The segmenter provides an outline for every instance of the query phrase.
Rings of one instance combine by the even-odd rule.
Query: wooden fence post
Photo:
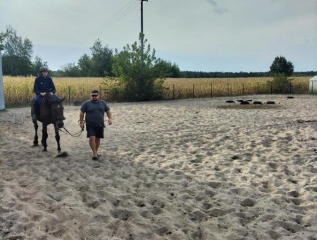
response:
[[[289,90],[290,88],[290,94],[292,94],[292,85],[290,80]]]
[[[70,86],[68,86],[68,97],[69,103],[70,105],[71,99],[70,101],[71,96],[70,91]]]
[[[195,97],[194,93],[195,89],[194,84],[193,85],[193,100]]]

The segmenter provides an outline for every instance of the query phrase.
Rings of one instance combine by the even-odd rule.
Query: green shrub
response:
[[[291,80],[294,80],[292,79],[287,77],[286,74],[282,73],[275,73],[277,74],[273,74],[273,80],[271,81],[267,81],[267,85],[271,88],[271,92],[274,93],[290,93],[292,88],[291,84]]]

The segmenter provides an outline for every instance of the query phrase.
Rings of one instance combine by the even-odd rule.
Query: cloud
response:
[[[144,2],[144,33],[152,47],[156,49],[158,56],[177,63],[182,70],[255,71],[266,71],[276,56],[281,55],[293,62],[296,67],[296,71],[316,70],[317,62],[317,0],[306,0],[297,5],[298,0],[235,0],[215,0],[195,1],[173,0],[154,1]],[[137,41],[140,30],[140,1],[122,0],[118,1],[108,0],[67,0],[54,0],[53,2],[38,0],[27,1],[23,0],[0,0],[0,32],[4,31],[6,25],[11,25],[17,32],[19,36],[28,37],[34,45],[34,56],[39,55],[43,60],[48,61],[50,69],[56,70],[61,66],[70,62],[76,62],[84,53],[89,54],[95,40],[99,38],[104,45],[121,50],[123,46]],[[41,17],[42,12],[47,20],[44,24]]]

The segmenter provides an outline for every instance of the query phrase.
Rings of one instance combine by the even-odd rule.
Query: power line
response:
[[[89,42],[92,38],[96,37],[99,33],[103,32],[110,27],[127,15],[129,13],[138,6],[138,3],[136,2],[130,2],[124,7],[111,17],[108,19],[100,26],[92,32],[86,37],[78,43],[77,43],[75,47],[72,48],[66,52],[62,54],[57,55],[52,57],[47,58],[50,59],[52,59],[63,56],[67,55],[70,52],[74,50],[80,46],[85,44]]]
[[[92,36],[96,36],[96,33],[100,33],[101,30],[105,30],[111,26],[119,20],[123,18],[125,16],[136,7],[136,4],[134,3],[135,6],[134,6],[130,4],[127,5],[118,12],[116,14],[106,21],[99,27],[90,34],[90,36],[88,36],[80,43],[87,43],[87,40],[90,40]],[[130,5],[132,6],[127,6]],[[127,8],[129,9],[124,9]]]

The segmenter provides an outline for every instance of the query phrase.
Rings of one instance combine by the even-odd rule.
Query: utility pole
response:
[[[144,42],[143,29],[143,3],[144,1],[148,2],[148,0],[141,0],[141,45],[142,55],[143,53]]]
[[[142,77],[143,79],[144,69],[143,55],[144,51],[144,41],[143,26],[143,1],[149,1],[147,0],[141,0],[141,54],[142,66],[141,71]]]
[[[5,102],[4,93],[3,80],[2,63],[2,56],[1,51],[5,49],[4,48],[2,44],[2,39],[0,39],[0,110],[4,110],[5,108]]]

